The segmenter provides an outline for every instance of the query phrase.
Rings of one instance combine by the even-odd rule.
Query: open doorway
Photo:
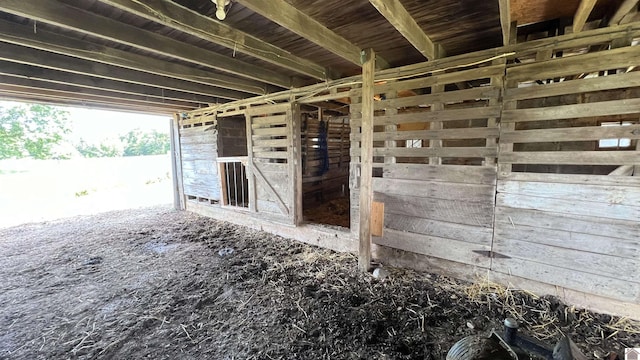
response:
[[[338,113],[324,111],[320,108],[316,111],[303,111],[301,124],[302,158],[302,192],[303,214],[305,222],[349,228],[350,224],[349,169],[350,157],[349,151],[350,145],[350,131],[349,116]]]
[[[243,208],[249,208],[249,187],[246,168],[246,162],[248,158],[246,126],[246,121],[244,116],[234,116],[218,119],[218,137],[217,141],[218,153],[218,170],[220,177],[221,199],[222,205]]]

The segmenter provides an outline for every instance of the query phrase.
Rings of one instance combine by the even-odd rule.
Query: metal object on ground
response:
[[[557,360],[567,360],[586,359],[565,334],[556,345],[552,348],[531,338],[518,334],[517,330],[518,326],[517,321],[511,318],[507,318],[504,322],[504,333],[500,334],[494,330],[487,336],[475,335],[466,337],[454,344],[447,354],[446,360],[530,360],[534,359]]]

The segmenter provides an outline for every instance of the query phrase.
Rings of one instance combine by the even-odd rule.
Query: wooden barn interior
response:
[[[371,270],[372,260],[386,265],[420,269],[474,281],[490,280],[542,294],[553,294],[574,305],[640,319],[640,46],[640,19],[637,0],[430,0],[268,0],[4,0],[0,2],[0,98],[171,115],[175,208],[191,211],[328,248],[358,253],[361,270]]]

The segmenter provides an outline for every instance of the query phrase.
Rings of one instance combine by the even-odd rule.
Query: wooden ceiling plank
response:
[[[387,20],[424,56],[429,60],[434,60],[437,56],[436,46],[429,37],[420,27],[399,0],[368,0]]]
[[[509,45],[510,41],[511,31],[511,19],[510,0],[499,0],[499,9],[503,41],[503,45]]]
[[[147,19],[198,37],[234,50],[305,75],[323,81],[329,79],[327,70],[322,66],[308,60],[292,54],[287,51],[227,25],[200,14],[171,1],[161,0],[145,0],[144,3],[132,0],[100,0],[101,2]]]
[[[618,25],[622,22],[623,18],[631,12],[638,4],[639,0],[624,0],[618,8],[614,14],[609,22],[610,25]]]
[[[586,23],[597,1],[598,0],[581,0],[577,10],[574,16],[573,23],[573,33],[577,33],[581,31]]]
[[[72,73],[90,76],[136,84],[145,85],[185,92],[218,97],[216,94],[216,89],[209,86],[161,76],[136,71],[88,61],[28,48],[12,44],[4,44],[0,47],[0,60],[4,60],[24,64]],[[46,59],[46,63],[42,60]]]
[[[104,17],[80,10],[53,0],[44,1],[34,0],[2,0],[0,4],[0,10],[17,15],[98,37],[107,40],[131,46],[158,54],[216,69],[243,77],[287,88],[291,86],[291,80],[288,76],[247,63],[170,38]]]
[[[361,49],[347,40],[326,27],[283,0],[234,0],[244,6],[266,18],[299,35],[356,65],[361,66],[361,62],[360,55]]]
[[[215,103],[221,101],[219,97],[206,96],[198,94],[188,93],[167,89],[163,89],[145,85],[126,83],[119,81],[76,74],[49,69],[42,68],[0,60],[0,75],[4,75],[47,82],[55,84],[77,86],[90,89],[99,90],[106,90],[129,95],[136,95],[165,100],[169,100],[186,101],[200,103]]]
[[[149,58],[144,56],[83,41],[69,38],[41,30],[34,34],[32,26],[21,25],[0,20],[0,41],[81,59],[167,77],[171,79],[178,79],[210,86],[207,92],[216,94],[215,96],[230,99],[236,99],[247,98],[251,94],[261,95],[266,93],[262,83],[243,79],[236,79],[231,76],[223,75],[189,67],[161,60],[153,60],[153,66],[149,66]],[[43,65],[48,61],[48,57],[44,57],[40,60]]]

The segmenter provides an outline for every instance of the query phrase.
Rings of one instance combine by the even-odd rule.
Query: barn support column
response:
[[[174,208],[177,210],[185,210],[185,199],[183,185],[182,163],[181,154],[179,124],[180,114],[175,114],[173,118],[170,121],[170,134],[171,140],[170,144],[173,186],[174,198]]]
[[[372,171],[373,149],[374,84],[375,60],[375,53],[373,49],[368,49],[363,51],[364,59],[362,67],[363,76],[362,93],[361,153],[360,195],[359,202],[359,253],[358,262],[359,268],[363,271],[369,271],[371,260],[371,207],[373,194],[372,191]]]

